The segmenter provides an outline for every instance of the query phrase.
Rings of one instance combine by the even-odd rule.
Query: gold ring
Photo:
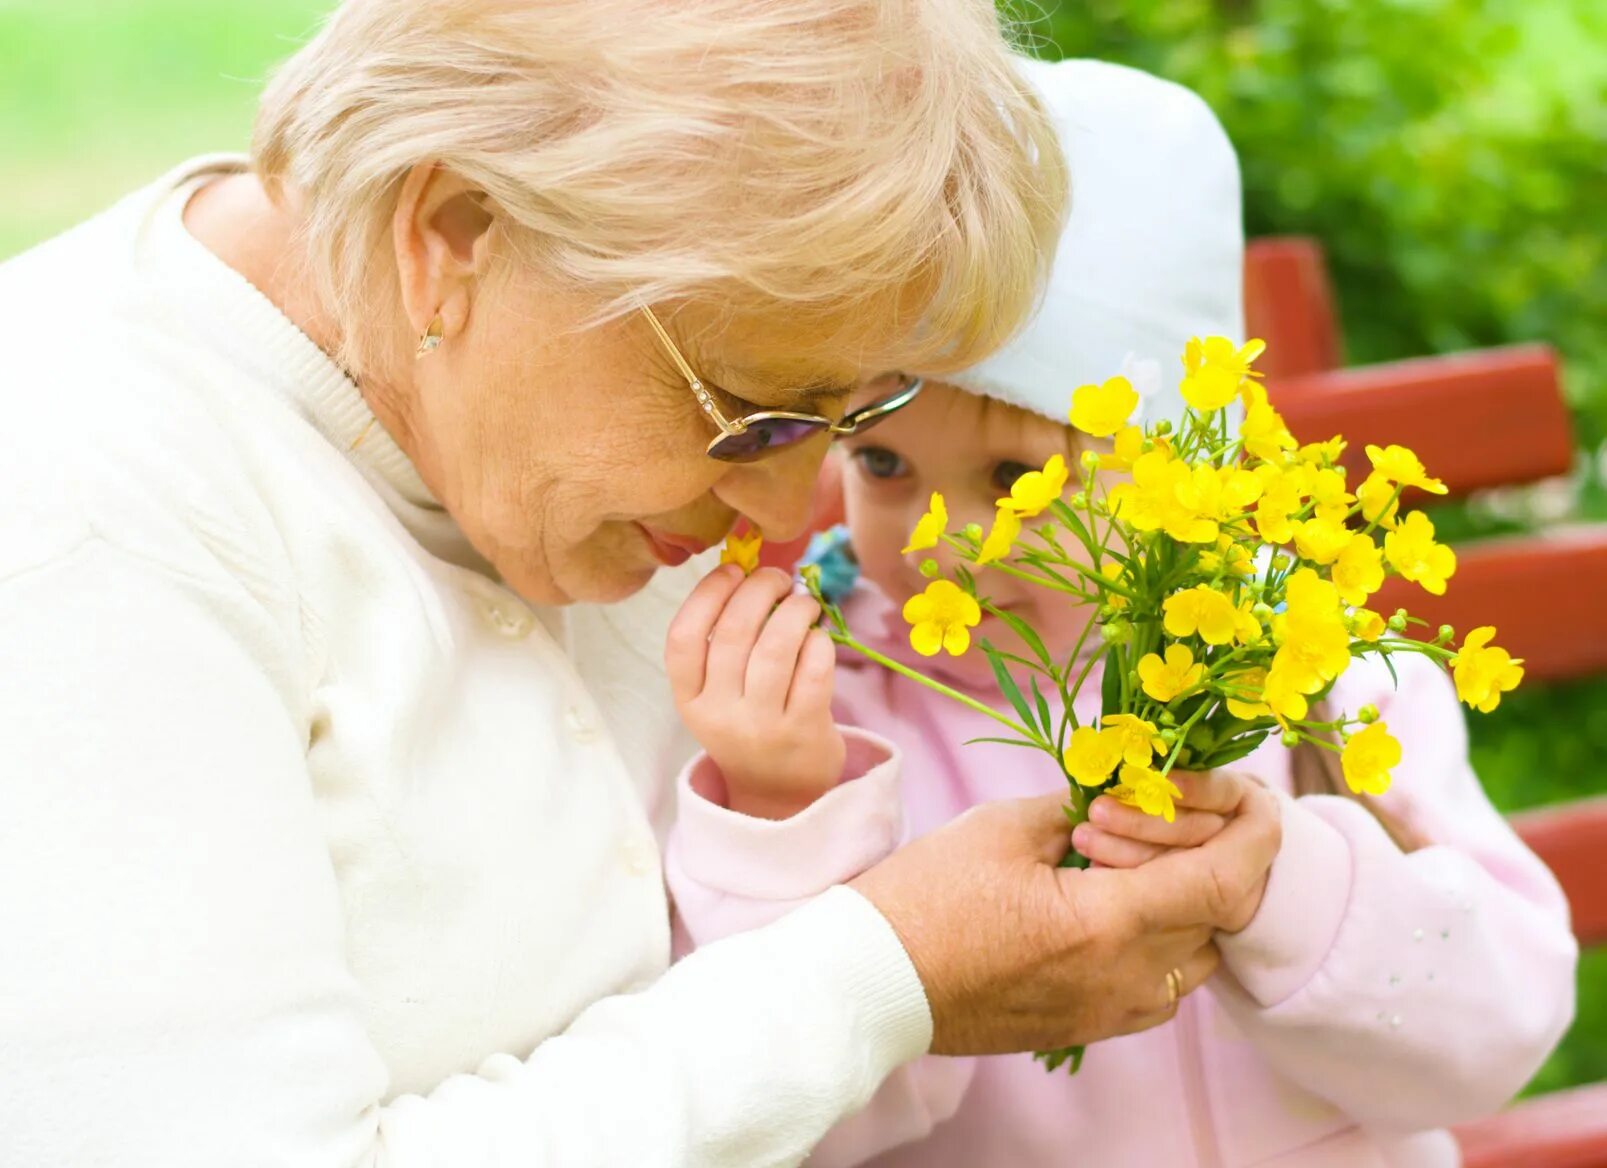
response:
[[[1182,994],[1183,976],[1180,968],[1175,967],[1166,974],[1166,984],[1168,1000],[1167,1007],[1168,1013],[1176,1013]]]

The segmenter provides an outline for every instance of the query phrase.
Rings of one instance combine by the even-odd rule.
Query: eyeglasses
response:
[[[786,411],[758,411],[728,420],[649,307],[644,304],[640,309],[678,369],[687,380],[701,408],[721,432],[709,442],[706,452],[710,458],[732,463],[747,463],[766,458],[824,432],[836,438],[865,431],[912,402],[922,390],[922,378],[895,374],[899,388],[836,421],[821,415]]]

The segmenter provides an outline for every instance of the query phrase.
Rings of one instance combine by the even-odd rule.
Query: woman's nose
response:
[[[715,487],[715,493],[725,504],[744,515],[758,527],[767,541],[780,543],[804,535],[817,508],[817,488],[828,491],[831,485],[820,481],[821,466],[829,446],[823,438],[800,444],[797,448],[754,463],[734,465]]]

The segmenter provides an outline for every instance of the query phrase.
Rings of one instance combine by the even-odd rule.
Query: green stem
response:
[[[983,703],[937,681],[864,645],[848,634],[829,632],[829,636],[836,643],[857,652],[879,665],[956,701],[1003,724],[1028,742],[1039,743],[1038,737],[1011,719]]]

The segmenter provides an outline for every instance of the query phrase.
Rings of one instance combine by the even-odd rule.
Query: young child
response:
[[[1384,669],[1357,663],[1332,698],[1348,711],[1373,703],[1404,747],[1390,795],[1364,804],[1275,738],[1236,768],[1285,793],[1283,845],[1248,928],[1219,938],[1221,971],[1159,1028],[1094,1045],[1078,1074],[1048,1073],[1028,1056],[921,1060],[892,1077],[867,1110],[831,1132],[810,1163],[949,1168],[1217,1165],[1455,1165],[1460,1157],[1444,1127],[1499,1108],[1536,1069],[1570,1021],[1576,951],[1558,886],[1488,803],[1468,763],[1464,723],[1448,678],[1418,657],[1401,661],[1398,689]],[[1058,452],[1074,463],[1078,444],[1065,423],[1071,388],[1128,367],[1156,382],[1145,360],[1175,361],[1190,334],[1242,335],[1237,160],[1215,119],[1192,94],[1134,71],[1088,61],[1028,66],[1062,128],[1074,179],[1074,209],[1042,311],[1027,333],[988,363],[928,388],[913,406],[846,444],[845,507],[862,578],[844,606],[851,628],[872,646],[1005,709],[982,654],[922,659],[911,651],[900,602],[924,587],[917,554],[899,552],[934,489],[946,495],[951,524],[987,523],[1016,478]],[[899,844],[984,801],[1064,790],[1060,770],[1040,753],[965,741],[996,732],[988,719],[849,653],[834,661],[811,598],[793,594],[783,573],[721,569],[706,580],[677,619],[699,651],[668,654],[682,716],[707,750],[684,774],[668,872],[682,927],[695,944],[756,925],[870,866]],[[1223,818],[1187,808],[1196,784],[1253,781],[1221,775],[1181,781],[1186,797],[1172,826],[1103,797],[1073,839],[1098,863],[1125,866],[1210,837]],[[1087,619],[1050,593],[991,574],[986,591],[1027,618],[1062,655]],[[1144,402],[1146,420],[1182,413],[1176,394],[1155,392]],[[1078,716],[1097,715],[1097,677]],[[984,626],[979,632],[1003,644],[1009,630]]]

